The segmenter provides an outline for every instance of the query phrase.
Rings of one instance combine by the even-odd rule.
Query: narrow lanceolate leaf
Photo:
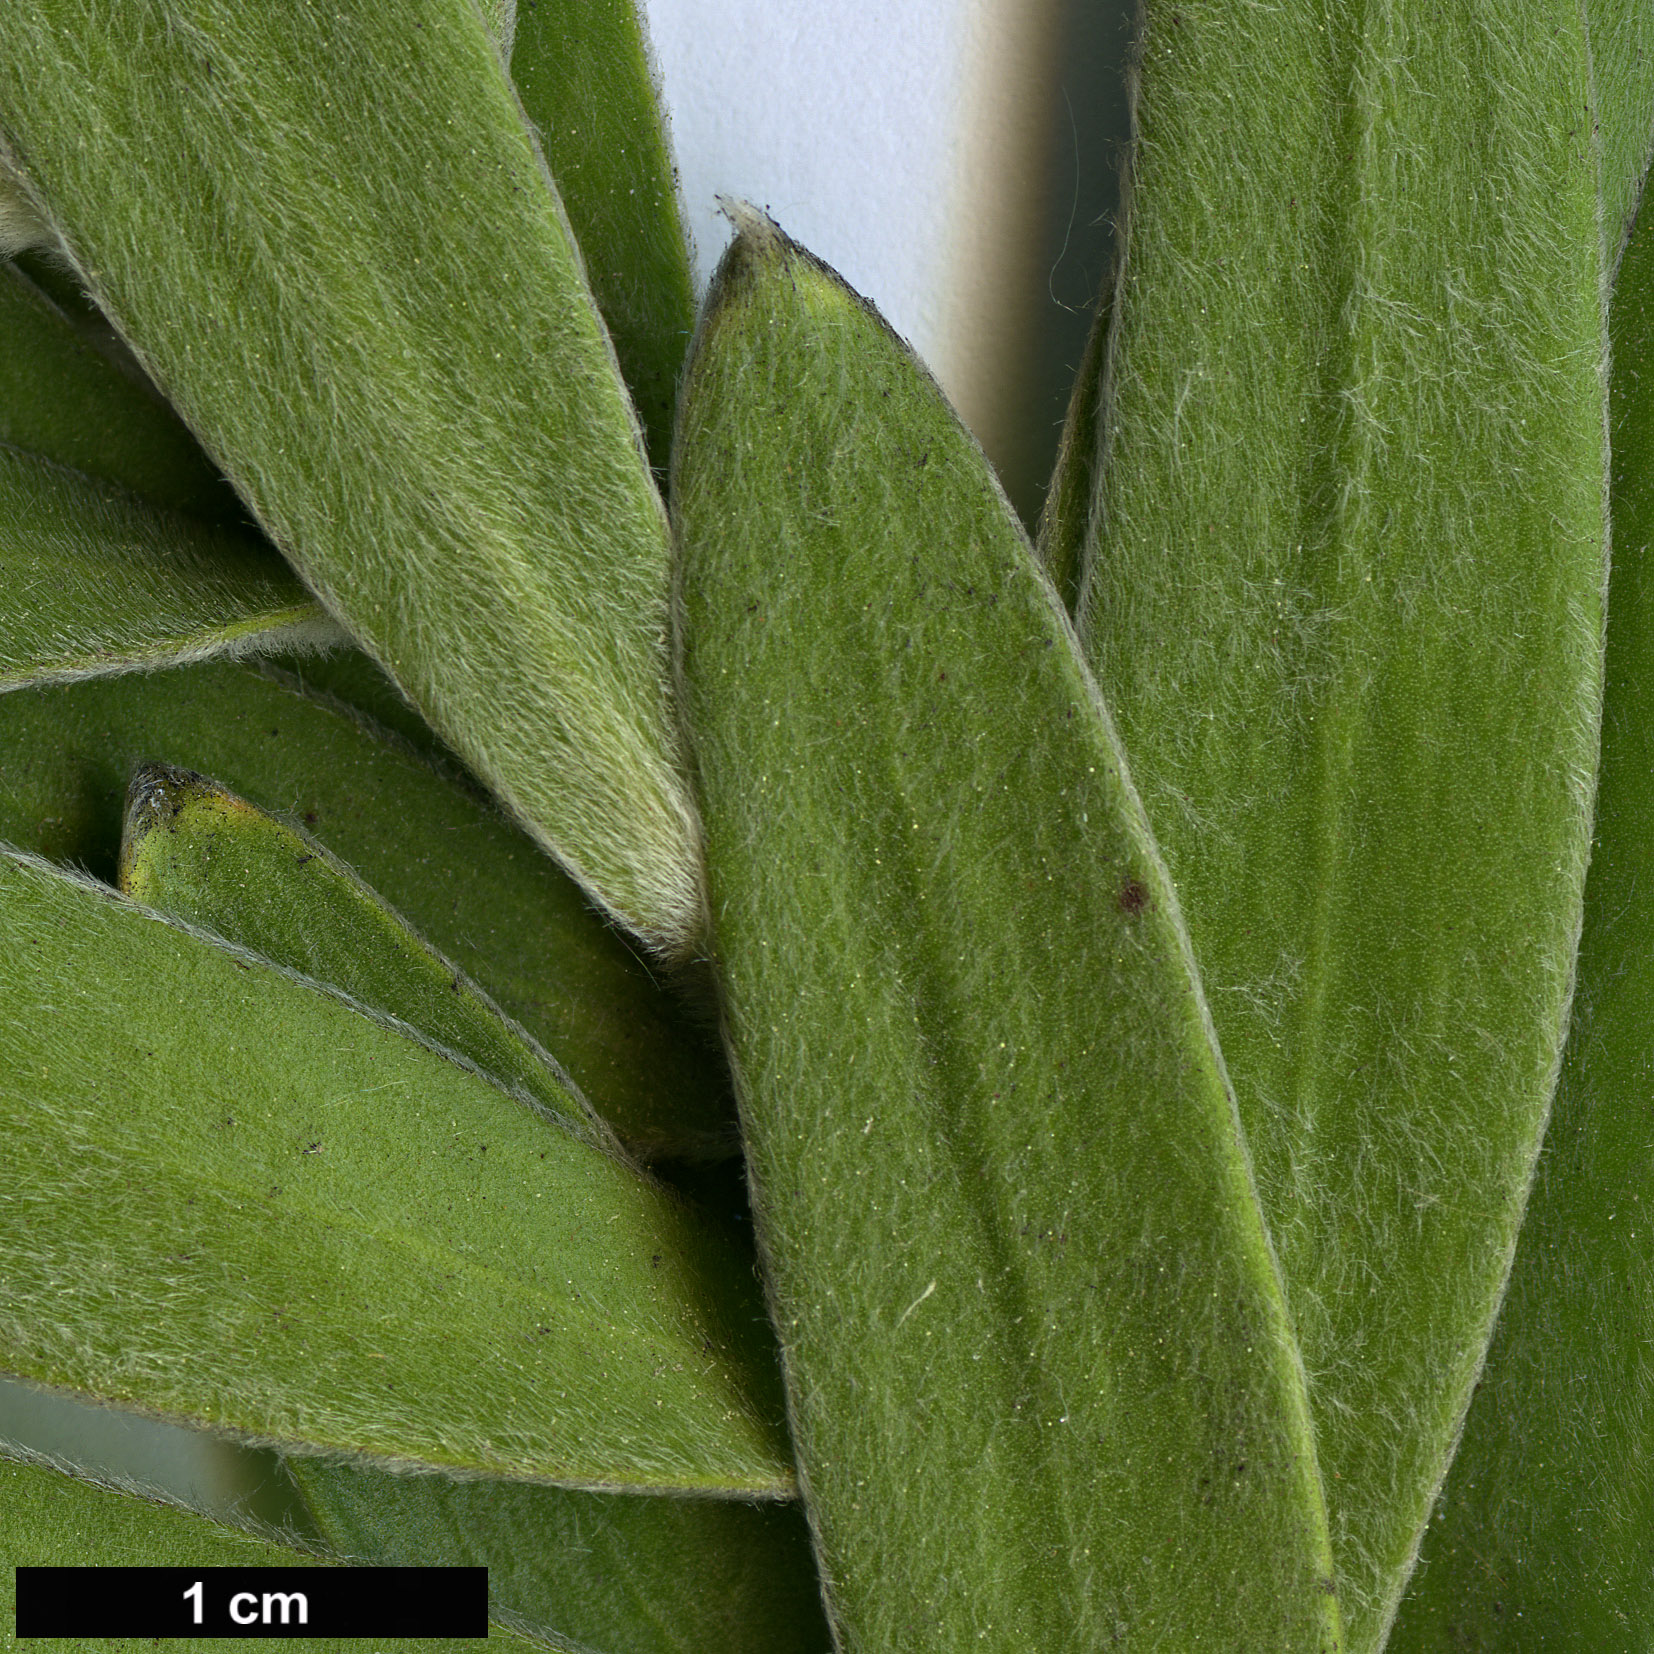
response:
[[[394,1017],[467,1060],[498,1083],[545,1106],[575,1133],[608,1147],[613,1141],[555,1060],[320,842],[192,771],[151,763],[139,768],[129,789],[118,888],[138,902],[225,938],[302,975],[327,983],[372,1010]]]
[[[980,452],[907,350],[831,272],[754,216],[726,257],[685,385],[676,462],[684,679],[707,831],[715,952],[801,1469],[844,1647],[859,1650],[1089,1648],[1109,1645],[1333,1650],[1339,1643],[1324,1521],[1300,1371],[1226,1086],[1170,887],[1072,634]]]
[[[232,524],[246,515],[231,490],[107,325],[69,310],[70,294],[61,305],[14,263],[0,264],[0,442],[116,485],[153,505],[215,523]]]
[[[296,681],[235,665],[204,666],[0,696],[0,838],[115,881],[127,785],[138,764],[158,759],[209,774],[252,803],[302,820],[559,1060],[596,1109],[636,1151],[654,1158],[727,1156],[733,1145],[732,1104],[723,1065],[622,940],[593,914],[575,885],[483,799],[339,702],[301,691]]]
[[[15,1567],[215,1567],[242,1568],[321,1566],[321,1559],[274,1539],[243,1533],[159,1500],[86,1480],[10,1449],[0,1449],[0,1576],[0,1626],[16,1625]],[[469,1640],[382,1638],[373,1644],[389,1654],[465,1654],[476,1646]],[[303,1644],[315,1654],[356,1654],[362,1645],[355,1639],[316,1637]],[[547,1645],[494,1623],[488,1634],[524,1654]],[[196,1638],[189,1645],[202,1653],[240,1650],[243,1639]],[[55,1648],[66,1644],[50,1638],[38,1647]]]
[[[269,544],[250,530],[239,502],[110,328],[79,298],[61,272],[41,268],[61,303],[13,263],[0,263],[0,579],[8,598],[0,617],[0,687],[165,665],[222,653],[247,653],[339,643],[344,637]]]
[[[328,1449],[570,1484],[777,1494],[790,1482],[762,1310],[739,1253],[695,1222],[671,1196],[443,1055],[318,985],[170,924],[103,888],[9,852],[0,862],[1,1154],[9,1172],[0,1199],[0,1372],[209,1426]]]
[[[256,539],[155,508],[116,490],[12,448],[0,446],[0,666],[0,689],[167,665],[223,654],[343,641],[341,633],[271,549]]]
[[[1151,0],[1142,52],[1129,240],[1115,296],[1086,619],[1089,650],[1181,900],[1238,1101],[1309,1375],[1351,1648],[1373,1649],[1401,1591],[1473,1383],[1504,1280],[1556,1071],[1580,912],[1599,701],[1606,488],[1602,270],[1584,33],[1572,3],[1269,10]]]
[[[264,7],[227,0],[140,0],[117,7],[53,0],[0,14],[0,133],[93,293],[284,553],[479,774],[617,917],[669,954],[689,948],[700,923],[695,822],[680,777],[663,670],[667,568],[664,518],[632,412],[555,189],[471,0]]]
[[[319,1530],[334,1555],[386,1566],[487,1566],[491,1611],[520,1626],[579,1646],[628,1654],[828,1654],[833,1642],[823,1616],[806,1521],[797,1502],[755,1504],[719,1499],[602,1494],[524,1484],[400,1476],[359,1466],[288,1460]]]
[[[1648,1333],[1654,1322],[1654,1146],[1648,1119],[1648,1077],[1654,1014],[1654,896],[1646,878],[1654,850],[1654,300],[1654,225],[1646,209],[1621,265],[1613,308],[1613,563],[1596,839],[1587,886],[1573,1021],[1545,1146],[1493,1345],[1392,1646],[1412,1654],[1460,1649],[1602,1651],[1645,1647],[1654,1608],[1649,1536],[1654,1533],[1654,1360]]]
[[[1104,369],[1112,302],[1112,288],[1104,287],[1072,392],[1056,463],[1039,522],[1037,552],[1066,610],[1072,615],[1076,610],[1085,574],[1087,535],[1102,457],[1099,446],[1106,378]]]
[[[536,131],[583,255],[587,275],[644,428],[652,463],[663,471],[668,461],[676,387],[693,323],[694,301],[687,241],[680,210],[672,159],[656,94],[636,0],[538,0],[518,5],[510,69],[520,100]]]

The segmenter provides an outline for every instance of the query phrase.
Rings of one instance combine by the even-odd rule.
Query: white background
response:
[[[729,235],[713,201],[720,192],[751,200],[872,299],[931,367],[984,445],[1023,512],[1036,508],[1106,259],[1118,145],[1125,132],[1120,68],[1126,34],[1118,0],[644,0],[703,285]]]

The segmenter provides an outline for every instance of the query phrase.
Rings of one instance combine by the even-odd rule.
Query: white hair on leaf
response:
[[[43,248],[57,250],[58,237],[50,224],[37,208],[14,172],[0,160],[0,258],[12,258],[20,253]]]

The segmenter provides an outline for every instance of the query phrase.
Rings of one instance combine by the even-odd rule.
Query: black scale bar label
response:
[[[20,1637],[346,1637],[487,1637],[487,1568],[340,1568],[18,1567],[16,1575],[16,1635]]]

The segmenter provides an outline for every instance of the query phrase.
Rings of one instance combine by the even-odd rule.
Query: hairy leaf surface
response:
[[[488,1566],[491,1609],[527,1628],[580,1645],[637,1654],[828,1654],[833,1642],[823,1616],[805,1519],[797,1503],[751,1504],[724,1499],[598,1494],[518,1483],[478,1483],[431,1476],[399,1476],[361,1467],[293,1459],[287,1462],[331,1551],[341,1556],[385,1566]]]
[[[684,684],[707,827],[716,958],[804,1487],[844,1648],[867,1651],[1145,1646],[1333,1650],[1339,1623],[1300,1371],[1229,1097],[1172,892],[1072,633],[980,452],[912,356],[831,272],[755,216],[745,221],[709,304],[684,390],[676,462]]]
[[[246,511],[107,323],[91,313],[58,272],[40,268],[35,279],[14,262],[0,263],[0,441],[128,490],[154,505],[225,526],[242,522]]]
[[[577,1484],[783,1493],[790,1483],[766,1325],[742,1256],[657,1187],[436,1051],[319,985],[179,928],[107,890],[11,852],[0,863],[0,1067],[7,1104],[0,1122],[8,1179],[0,1198],[0,1369],[27,1379],[271,1440]]]
[[[11,448],[0,447],[0,654],[0,692],[26,685],[150,668],[227,653],[339,642],[343,636],[272,550],[255,538],[150,507],[131,496]]]
[[[672,158],[653,82],[643,25],[635,0],[536,0],[518,6],[509,68],[524,109],[532,121],[583,255],[585,270],[646,433],[652,464],[663,472],[668,462],[676,388],[694,319],[694,294]]]
[[[318,840],[279,820],[195,772],[153,763],[139,768],[129,792],[118,887],[136,901],[227,939],[299,974],[330,984],[370,1009],[396,1018],[469,1061],[506,1089],[528,1096],[558,1116],[575,1133],[608,1147],[612,1141],[557,1062]]]
[[[234,0],[53,1],[0,12],[0,135],[95,297],[298,571],[535,835],[621,920],[670,954],[690,947],[701,920],[695,821],[680,776],[665,681],[666,531],[637,426],[553,184],[476,9],[466,0],[249,7]]]
[[[1036,551],[1067,612],[1075,614],[1086,572],[1086,545],[1102,456],[1099,446],[1106,386],[1105,361],[1112,310],[1112,290],[1105,286],[1077,373],[1052,478],[1041,513]]]
[[[35,281],[14,263],[0,263],[0,578],[8,598],[0,612],[0,688],[148,668],[215,656],[339,644],[344,636],[268,543],[253,532],[238,501],[117,337],[61,273],[42,266]]]
[[[357,648],[347,647],[322,653],[274,651],[259,657],[260,666],[295,677],[306,692],[317,692],[363,714],[383,732],[391,732],[442,768],[451,769],[462,762],[371,657]]]
[[[1553,1648],[1586,1654],[1641,1647],[1654,1620],[1654,1574],[1649,1565],[1649,1536],[1654,1530],[1654,1365],[1648,1341],[1654,1310],[1654,1137],[1647,1112],[1654,1027],[1654,895],[1646,880],[1654,845],[1654,493],[1654,225],[1645,211],[1621,264],[1613,308],[1613,567],[1595,844],[1587,886],[1573,1021],[1551,1119],[1499,1324],[1413,1587],[1391,1643],[1398,1651]]]
[[[1584,0],[1588,22],[1602,173],[1602,225],[1609,269],[1615,269],[1630,235],[1654,146],[1654,12],[1639,0]]]
[[[1275,11],[1151,0],[1141,52],[1134,175],[1106,369],[1099,490],[1084,615],[1090,654],[1187,915],[1305,1356],[1352,1650],[1375,1648],[1405,1581],[1480,1362],[1506,1272],[1556,1071],[1580,912],[1599,706],[1606,483],[1602,270],[1584,29],[1572,4],[1332,6]]]
[[[301,690],[297,681],[238,666],[212,666],[0,696],[0,838],[57,860],[74,861],[114,883],[126,790],[136,766],[156,759],[207,773],[255,804],[302,820],[561,1061],[587,1098],[633,1148],[648,1155],[702,1158],[731,1152],[732,1105],[722,1064],[620,937],[597,918],[571,881],[481,797],[339,703]]]

